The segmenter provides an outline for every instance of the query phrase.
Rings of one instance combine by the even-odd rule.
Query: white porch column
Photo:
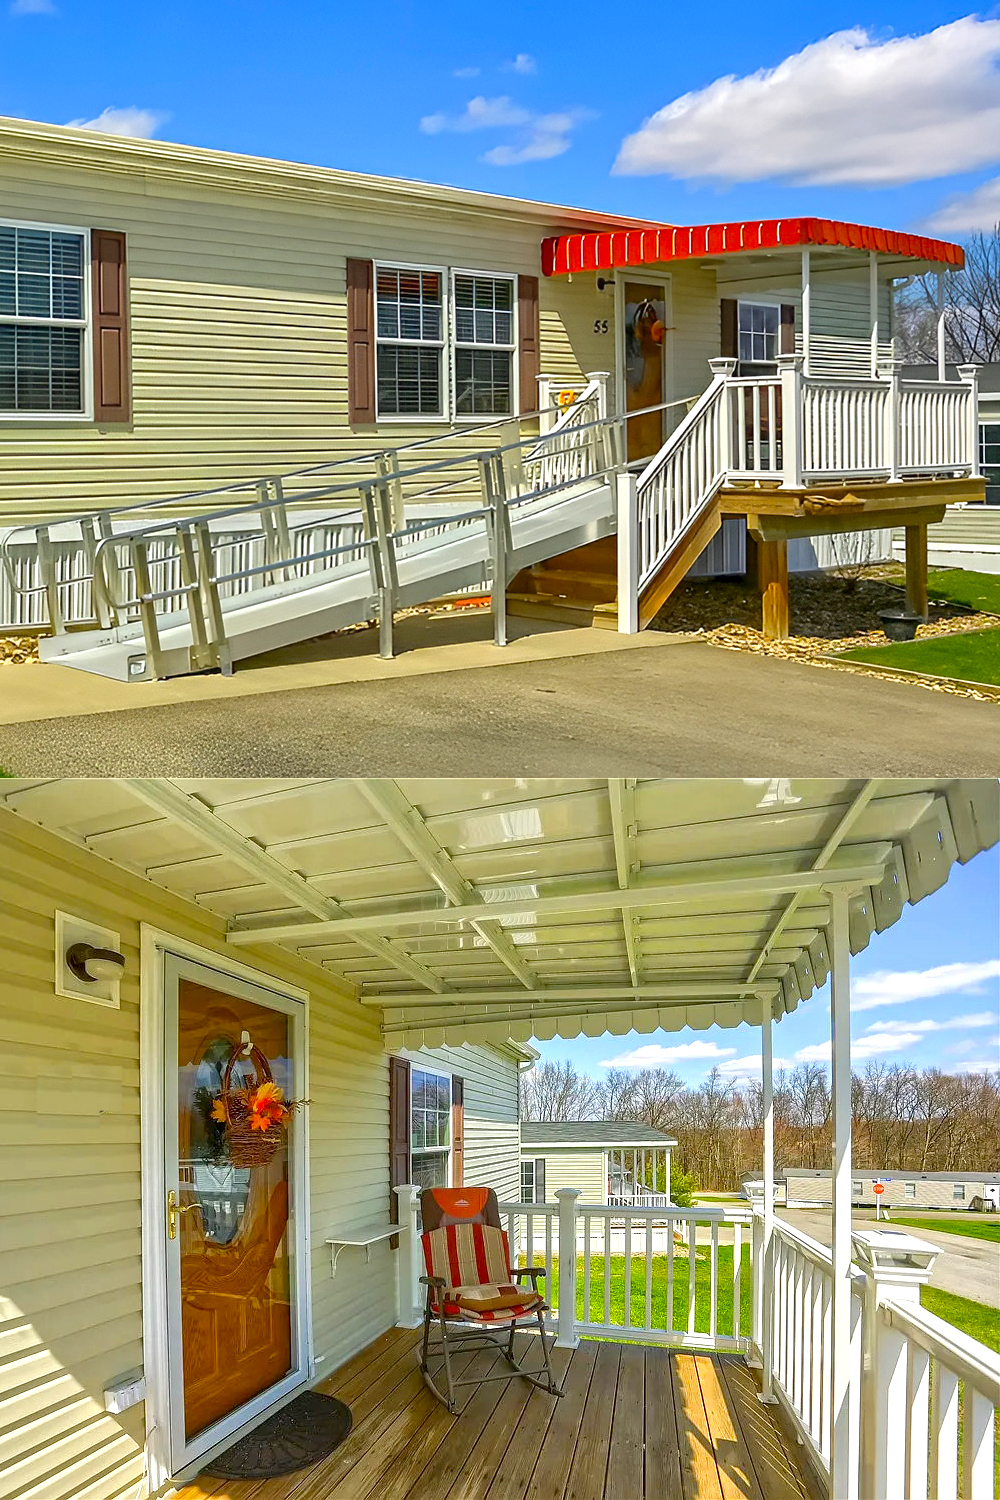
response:
[[[969,394],[967,440],[970,450],[970,477],[980,477],[979,425],[978,404],[978,365],[963,365],[958,368],[959,378],[969,386]]]
[[[565,1187],[556,1189],[555,1196],[558,1201],[559,1303],[557,1311],[557,1347],[576,1349],[579,1344],[575,1320],[577,1269],[576,1230],[576,1204],[581,1194],[579,1189]],[[589,1317],[589,1309],[585,1309],[585,1319]],[[605,1255],[609,1251],[605,1245]]]
[[[802,327],[804,371],[807,377],[810,373],[811,294],[811,270],[810,249],[804,248],[801,253],[801,285]]]
[[[851,1210],[852,1128],[848,893],[843,887],[830,890],[831,1032],[832,1096],[834,1131],[832,1185],[832,1340],[831,1379],[832,1440],[829,1485],[830,1500],[859,1500],[859,1439],[851,1396],[852,1289],[851,1284],[852,1235]]]
[[[776,360],[781,386],[782,434],[782,488],[801,488],[803,484],[803,389],[804,367],[803,357],[796,355],[780,355]]]
[[[639,632],[638,594],[639,590],[639,554],[637,480],[635,473],[623,472],[616,475],[617,497],[617,565],[618,633],[634,634]]]
[[[937,326],[936,330],[937,342],[937,354],[938,380],[943,383],[946,378],[946,345],[945,341],[946,329],[945,315],[946,305],[946,274],[940,271],[936,275]]]
[[[871,349],[870,364],[871,379],[876,379],[878,375],[878,341],[879,326],[878,319],[878,259],[876,251],[870,251],[869,256],[869,292]]]
[[[775,1402],[773,1391],[773,1310],[774,1306],[773,1263],[774,1181],[772,1000],[769,995],[762,1001],[762,1100],[763,1122],[763,1214],[760,1274],[761,1329],[760,1336],[762,1367],[761,1401]]]
[[[418,1212],[419,1190],[416,1185],[405,1184],[395,1187],[398,1205],[399,1247],[397,1254],[397,1326],[405,1328],[419,1327],[423,1317],[420,1277],[423,1273],[422,1253],[418,1228]]]

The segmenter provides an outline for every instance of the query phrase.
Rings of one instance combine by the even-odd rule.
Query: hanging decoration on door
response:
[[[232,1164],[237,1167],[265,1166],[280,1149],[287,1126],[294,1112],[308,1101],[287,1101],[280,1087],[274,1082],[268,1061],[259,1048],[250,1043],[249,1048],[234,1049],[223,1074],[221,1092],[212,1105],[211,1118],[224,1126]],[[236,1064],[247,1056],[255,1069],[256,1082],[235,1086],[232,1080]]]

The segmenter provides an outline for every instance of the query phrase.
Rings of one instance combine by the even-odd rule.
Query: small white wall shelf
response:
[[[370,1250],[372,1245],[401,1233],[399,1224],[380,1223],[344,1231],[332,1238],[328,1238],[326,1242],[331,1248],[331,1258],[332,1262],[331,1277],[335,1276],[340,1255],[348,1247],[360,1247],[364,1249],[366,1264],[370,1259]]]

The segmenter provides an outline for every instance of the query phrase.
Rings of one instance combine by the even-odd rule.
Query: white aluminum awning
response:
[[[642,780],[484,779],[461,780],[15,780],[4,783],[0,804],[224,917],[234,948],[276,943],[337,974],[361,1005],[381,1009],[386,1047],[561,1037],[759,1023],[768,997],[775,1019],[809,997],[829,974],[830,891],[850,891],[850,947],[855,953],[898,918],[906,901],[918,902],[945,883],[955,860],[963,862],[998,840],[998,787],[991,781],[925,779],[876,781],[814,779]]]

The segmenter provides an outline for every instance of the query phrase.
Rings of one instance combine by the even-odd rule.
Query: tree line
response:
[[[674,1072],[659,1068],[610,1069],[599,1079],[578,1071],[571,1063],[545,1061],[521,1076],[521,1118],[532,1121],[602,1120],[639,1123],[666,1132],[677,1140],[676,1160],[704,1191],[734,1191],[745,1178],[760,1175],[762,1160],[763,1114],[761,1082],[728,1079],[714,1067],[698,1087],[687,1086]],[[1000,1072],[949,1074],[934,1068],[921,1069],[874,1061],[852,1075],[853,1159],[858,1170],[962,1171],[995,1170],[1000,1157]],[[776,1171],[792,1167],[829,1168],[832,1150],[832,1101],[829,1071],[819,1063],[804,1063],[774,1076],[774,1131]]]

